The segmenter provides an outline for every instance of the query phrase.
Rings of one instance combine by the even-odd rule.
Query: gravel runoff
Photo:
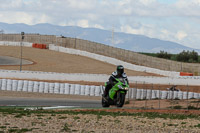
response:
[[[196,133],[200,132],[198,125],[200,121],[193,119],[177,120],[163,119],[161,118],[151,119],[135,116],[114,116],[116,117],[110,116],[95,115],[89,114],[91,115],[76,114],[78,115],[70,114],[21,114],[23,115],[15,114],[4,114],[0,113],[0,131],[8,132],[12,130],[20,130],[25,129],[31,132],[46,132],[50,133],[63,132],[79,132],[84,133],[88,132],[103,133],[130,133],[128,132],[137,133],[182,133],[180,132],[189,133]]]
[[[48,114],[42,113],[44,114],[12,114],[0,113],[0,132],[6,132],[27,130],[30,132],[46,132],[50,133],[61,132],[80,132],[87,133],[85,132],[106,133],[127,133],[131,132],[136,133],[177,133],[181,132],[192,133],[196,133],[200,132],[200,121],[194,118],[182,119],[184,120],[176,119],[167,119],[161,118],[149,119],[144,117],[138,116],[121,116],[99,115],[97,110],[96,115],[90,114]],[[1,99],[3,97],[22,97],[39,98],[43,97],[44,98],[52,98],[52,97],[60,99],[66,98],[71,99],[88,99],[88,97],[80,96],[61,95],[45,94],[17,92],[1,91],[0,92]],[[89,99],[96,100],[100,98],[93,97],[89,97]],[[110,109],[114,111],[116,109]]]

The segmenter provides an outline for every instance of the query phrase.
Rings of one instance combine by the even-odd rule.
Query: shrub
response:
[[[182,106],[177,105],[177,106],[172,107],[175,109],[182,109]]]
[[[177,61],[188,62],[192,63],[197,62],[198,62],[198,53],[193,50],[192,52],[183,50],[182,52],[177,55],[177,58],[176,56]]]
[[[164,51],[160,51],[160,53],[157,53],[157,57],[167,59],[171,59],[171,57],[172,55]]]

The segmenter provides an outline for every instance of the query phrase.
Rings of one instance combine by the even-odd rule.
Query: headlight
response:
[[[130,89],[127,87],[123,88],[128,91]]]

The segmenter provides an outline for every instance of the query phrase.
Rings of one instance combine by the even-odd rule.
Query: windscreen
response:
[[[126,80],[123,78],[119,78],[119,80],[124,84],[122,85],[126,85]]]

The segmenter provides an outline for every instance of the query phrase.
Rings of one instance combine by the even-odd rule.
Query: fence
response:
[[[24,41],[27,42],[45,44],[57,44],[55,45],[60,46],[77,49],[90,52],[99,54],[114,58],[127,62],[140,65],[159,69],[163,70],[183,72],[190,72],[197,76],[198,75],[200,75],[200,66],[199,64],[191,63],[184,63],[173,61],[157,58],[144,55],[136,53],[131,51],[113,47],[102,44],[89,41],[75,38],[68,38],[58,37],[51,35],[28,34],[27,35],[26,33]],[[21,40],[21,35],[19,34],[0,34],[0,41],[11,41],[20,42]]]
[[[132,108],[152,109],[198,109],[200,109],[200,96],[199,89],[191,86],[178,86],[179,89],[176,89],[176,91],[172,91],[171,89],[168,89],[174,85],[160,85],[150,84],[143,82],[135,82],[135,86],[134,89],[130,90],[128,96],[129,99],[128,100],[129,105],[128,106]],[[139,93],[134,93],[137,92]]]

